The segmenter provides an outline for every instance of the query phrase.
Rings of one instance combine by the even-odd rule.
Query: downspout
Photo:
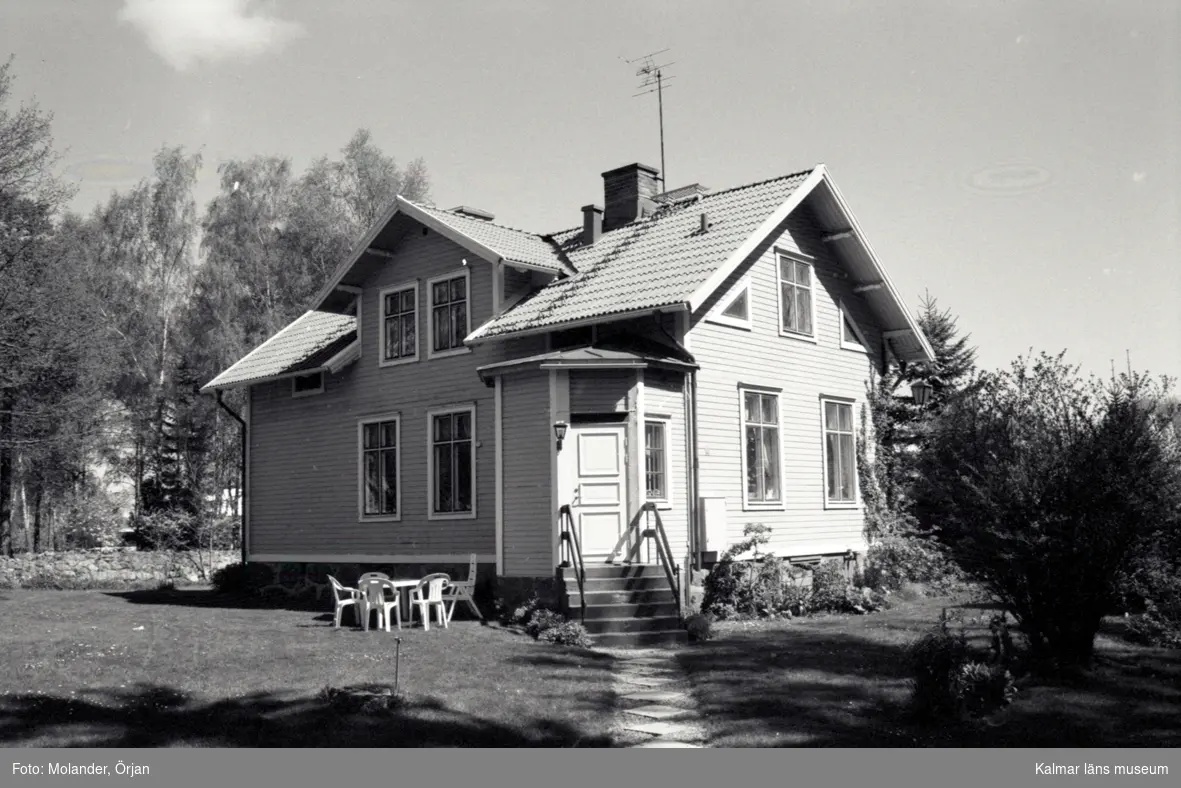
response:
[[[246,421],[223,401],[223,393],[222,389],[216,389],[216,403],[226,412],[239,423],[241,430],[240,460],[241,506],[241,536],[240,540],[241,552],[241,564],[247,564],[247,515],[248,511],[247,470],[247,452],[248,426]]]

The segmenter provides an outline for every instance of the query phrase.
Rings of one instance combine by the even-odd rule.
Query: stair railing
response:
[[[570,505],[561,505],[559,512],[560,535],[565,555],[562,566],[574,569],[579,591],[580,605],[580,621],[585,624],[586,607],[585,590],[585,567],[578,535],[575,529]]]
[[[680,577],[680,567],[673,561],[670,545],[656,504],[647,501],[635,514],[605,561],[611,564],[627,544],[628,550],[622,562],[630,563],[638,559],[645,539],[651,538],[655,542],[658,557],[675,598],[678,616],[682,607]],[[641,520],[649,524],[645,527],[640,527]]]

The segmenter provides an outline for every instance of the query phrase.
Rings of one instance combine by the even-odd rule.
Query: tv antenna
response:
[[[664,72],[674,61],[659,63],[657,58],[670,50],[666,48],[625,62],[629,64],[640,63],[635,75],[641,78],[640,87],[641,91],[632,97],[638,97],[655,92],[658,97],[661,167],[660,179],[663,185],[667,185],[666,175],[663,121],[663,88],[666,82],[673,78]]]

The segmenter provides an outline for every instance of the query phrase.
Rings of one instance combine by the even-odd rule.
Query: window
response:
[[[430,333],[431,337],[431,355],[442,355],[465,351],[463,340],[470,333],[468,303],[469,274],[466,269],[461,273],[435,279],[428,281],[428,290],[430,295],[431,313]]]
[[[852,403],[822,400],[823,413],[826,490],[826,500],[827,504],[856,505],[856,474],[855,441],[853,426],[853,408]]]
[[[648,420],[645,424],[645,466],[646,496],[649,501],[667,501],[669,497],[669,486],[667,439],[667,422]]]
[[[712,322],[741,328],[750,329],[752,325],[751,314],[751,283],[749,279],[744,279],[738,286],[736,290],[720,301],[718,305],[706,319]]]
[[[360,426],[361,482],[361,517],[380,517],[386,519],[398,519],[400,515],[400,420],[395,415],[377,420],[362,422]]]
[[[742,420],[744,440],[745,503],[756,506],[772,504],[777,506],[782,503],[778,399],[778,394],[740,389],[743,403]]]
[[[433,411],[428,414],[430,513],[431,519],[475,517],[475,462],[473,441],[475,412],[474,406],[446,411]]]
[[[780,254],[778,258],[778,271],[780,290],[780,316],[782,333],[813,337],[813,287],[812,266],[808,263]]]
[[[324,389],[324,376],[322,371],[305,375],[298,375],[292,378],[292,397],[298,397],[308,396],[323,393]]]
[[[840,309],[841,317],[841,347],[848,350],[867,351],[868,346],[856,324],[846,310],[842,304]]]
[[[592,345],[596,337],[595,326],[591,325],[557,331],[550,333],[550,350],[559,350]]]
[[[382,328],[380,356],[381,364],[386,365],[417,360],[418,351],[417,332],[417,282],[381,291]]]

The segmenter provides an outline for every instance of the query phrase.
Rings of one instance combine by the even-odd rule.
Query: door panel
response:
[[[569,430],[568,445],[560,455],[562,487],[561,495],[562,503],[570,503],[584,556],[605,557],[614,546],[624,529],[627,520],[625,430],[622,424],[604,425],[572,425]]]

